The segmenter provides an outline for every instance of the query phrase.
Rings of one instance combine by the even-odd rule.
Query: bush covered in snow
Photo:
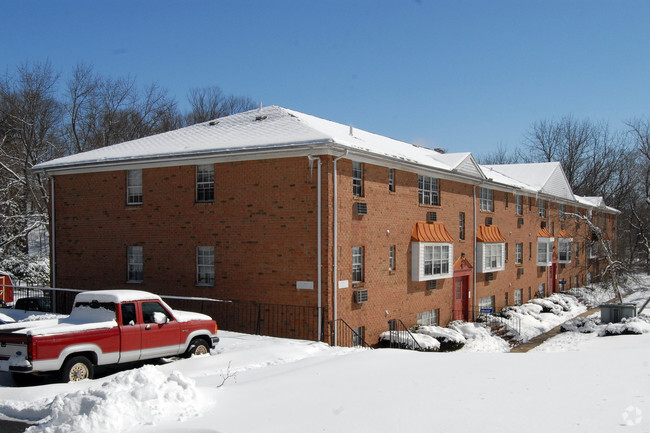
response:
[[[594,317],[579,317],[572,320],[566,322],[561,325],[560,332],[569,332],[590,333],[597,332],[600,324],[600,318]]]
[[[30,286],[40,286],[45,287],[50,285],[50,264],[48,258],[39,257],[21,253],[3,257],[0,261],[0,271],[8,273],[13,277],[15,285],[20,280],[20,284]]]
[[[466,343],[462,349],[463,351],[480,352],[508,352],[511,348],[506,341],[499,337],[492,335],[489,329],[484,324],[459,321],[454,321],[449,323],[448,327],[453,330],[458,332],[466,339]]]
[[[599,336],[628,335],[638,335],[650,332],[650,317],[643,315],[631,318],[623,318],[620,323],[608,323],[607,325],[603,325],[599,332]]]
[[[380,347],[389,347],[413,350],[421,350],[431,352],[440,350],[440,342],[434,338],[428,335],[416,333],[410,333],[406,331],[386,331],[381,334],[379,338]]]
[[[454,329],[439,327],[441,326],[417,326],[413,329],[414,333],[427,335],[436,339],[440,344],[439,351],[444,352],[454,351],[463,347],[467,341],[465,337],[460,333]]]

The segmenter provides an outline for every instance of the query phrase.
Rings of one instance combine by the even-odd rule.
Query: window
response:
[[[573,283],[573,287],[576,288],[577,288],[579,284],[578,281],[578,276],[574,276]]]
[[[389,191],[391,192],[395,192],[395,170],[391,168],[392,169],[389,169],[388,177],[388,181]]]
[[[590,271],[588,271],[586,275],[586,284],[591,284],[592,280],[592,275]]]
[[[552,263],[552,245],[551,238],[543,238],[539,237],[537,241],[537,266],[550,266]]]
[[[361,326],[353,329],[352,342],[352,347],[361,347],[364,345],[365,331],[365,327]]]
[[[127,205],[133,205],[142,204],[142,170],[138,169],[134,170],[127,170]]]
[[[505,193],[504,194],[504,204],[506,209],[508,208],[509,202],[509,196],[507,192]]]
[[[518,289],[514,291],[514,305],[518,306],[522,305],[523,301],[523,289]]]
[[[601,212],[601,225],[603,230],[606,230],[607,228],[607,215],[603,212]]]
[[[477,272],[482,273],[493,272],[503,270],[505,269],[504,258],[505,260],[505,243],[477,243]]]
[[[509,304],[509,293],[507,292],[505,292],[505,296],[504,303],[505,301],[505,306],[508,306]]]
[[[213,286],[215,281],[214,257],[214,246],[201,246],[197,248],[197,285],[204,286]]]
[[[389,270],[393,272],[396,268],[396,261],[395,257],[396,247],[397,246],[393,245],[389,247]]]
[[[560,220],[564,220],[565,218],[565,205],[563,204],[558,204],[558,208],[559,218]]]
[[[480,313],[485,313],[489,314],[494,312],[495,300],[494,296],[492,296],[488,297],[480,298],[478,304]]]
[[[493,192],[491,189],[479,187],[480,193],[480,210],[485,211],[494,212]]]
[[[539,199],[537,200],[538,210],[538,216],[542,218],[545,218],[546,216],[546,204],[545,200],[541,199]]]
[[[575,258],[577,259],[579,256],[579,242],[575,242]]]
[[[532,242],[529,242],[529,260],[532,259]]]
[[[426,176],[421,176],[421,174],[418,178],[418,189],[419,203],[426,205],[440,205],[439,183],[438,179]]]
[[[558,263],[571,263],[571,252],[572,250],[571,239],[567,238],[560,238],[558,241]]]
[[[594,259],[598,257],[598,245],[596,241],[587,241],[586,245],[587,251],[586,256],[587,254],[587,258],[592,259]]]
[[[464,241],[465,237],[465,213],[460,211],[459,216],[459,239]]]
[[[433,309],[435,310],[426,311],[418,314],[417,324],[423,326],[439,326],[439,309]]]
[[[444,278],[450,278],[453,274],[453,270],[451,265],[453,254],[453,247],[451,243],[442,243],[418,242],[413,244],[412,269],[412,275],[413,281],[425,281]]]
[[[163,315],[170,321],[174,320],[173,316],[160,304],[157,302],[144,302],[141,304],[143,319],[143,323],[156,323],[155,318],[156,315]]]
[[[124,303],[121,305],[122,321],[122,326],[131,326],[137,323],[136,309],[134,303]]]
[[[196,172],[196,202],[210,202],[214,201],[214,165],[198,165]]]
[[[358,197],[363,196],[363,167],[362,163],[358,162],[352,162],[352,172],[353,192],[353,196]]]
[[[516,206],[515,211],[516,209],[516,215],[523,215],[523,196],[519,195],[515,195]]]
[[[538,287],[538,291],[537,296],[541,298],[545,297],[546,293],[545,292],[545,285],[544,283],[540,283]]]
[[[143,281],[143,246],[128,246],[127,249],[127,282],[136,283]]]
[[[516,243],[516,259],[515,263],[518,264],[522,264],[523,260],[523,243]]]
[[[363,281],[363,247],[359,246],[355,246],[357,247],[353,247],[352,262],[352,278],[353,282],[359,282]]]
[[[531,299],[532,297],[532,289],[529,285],[528,292],[528,299]]]

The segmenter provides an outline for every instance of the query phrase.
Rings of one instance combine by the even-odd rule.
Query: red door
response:
[[[141,321],[136,315],[136,303],[124,303],[120,306],[121,310],[121,325],[120,330],[121,334],[120,345],[120,358],[119,362],[129,362],[138,361],[141,355],[142,329],[139,325]]]
[[[141,303],[143,323],[137,326],[142,330],[142,359],[153,358],[178,354],[179,347],[181,342],[181,326],[165,308],[158,301],[145,301]],[[156,323],[155,314],[161,314],[167,317],[167,323]]]
[[[453,314],[453,320],[468,320],[468,292],[467,294],[468,286],[467,281],[468,277],[455,277],[454,280],[454,291]]]

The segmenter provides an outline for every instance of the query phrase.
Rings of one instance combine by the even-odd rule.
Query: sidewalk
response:
[[[509,353],[525,353],[540,345],[547,340],[559,334],[561,329],[562,324],[561,324],[544,333],[539,335],[533,338],[527,342],[516,346]],[[578,317],[586,317],[591,315],[600,311],[600,307],[595,307],[569,320],[573,320]]]

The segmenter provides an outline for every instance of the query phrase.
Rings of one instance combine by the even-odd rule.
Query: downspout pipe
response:
[[[477,200],[476,188],[480,185],[474,185],[473,192],[473,208],[474,218],[473,224],[474,228],[473,239],[473,252],[474,258],[473,281],[473,297],[472,320],[475,321],[476,319],[476,312],[478,307],[477,292],[476,286],[477,280],[477,242],[476,238],[477,230],[477,213],[476,198]]]
[[[56,239],[55,208],[55,177],[51,175],[50,180],[50,203],[51,207],[50,218],[50,255],[51,277],[51,287],[57,287],[56,282]],[[56,296],[53,297],[54,302],[56,302]],[[53,304],[54,308],[56,312],[56,304]]]
[[[322,163],[320,158],[309,155],[308,158],[310,165],[310,171],[313,167],[314,160],[316,161],[317,167],[317,294],[318,316],[318,337],[319,341],[322,341],[323,332],[322,323],[323,318],[322,317],[322,207],[321,200],[322,196],[321,187],[321,182],[322,176],[321,169]]]
[[[337,233],[338,229],[338,221],[337,182],[337,162],[349,154],[347,149],[344,154],[338,157],[333,160],[333,321],[338,320],[337,304],[338,294],[338,237]],[[338,346],[338,333],[337,326],[334,326],[334,346]]]

